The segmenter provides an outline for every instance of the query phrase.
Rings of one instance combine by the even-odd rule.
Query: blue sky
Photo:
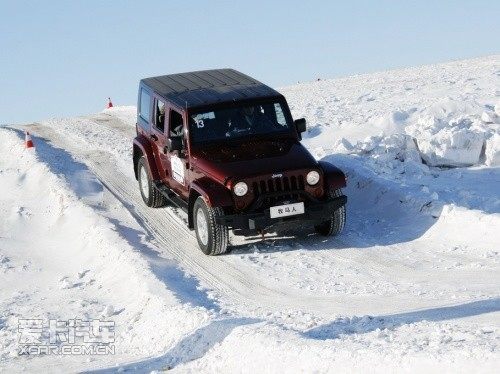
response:
[[[0,123],[17,123],[63,116],[93,113],[102,110],[109,95],[117,105],[135,104],[138,80],[142,77],[208,68],[233,67],[276,87],[317,78],[335,77],[500,53],[500,1],[438,1],[305,1],[129,1],[0,1]]]

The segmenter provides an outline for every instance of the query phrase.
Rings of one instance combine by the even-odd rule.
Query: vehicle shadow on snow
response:
[[[383,178],[364,165],[361,159],[351,155],[331,155],[324,159],[342,168],[346,174],[348,179],[347,187],[343,191],[348,197],[346,229],[339,239],[353,247],[363,248],[367,247],[392,245],[412,241],[421,237],[437,222],[442,210],[442,205],[433,201],[430,195],[421,194],[402,186],[397,182]]]
[[[222,342],[235,328],[242,326],[260,322],[260,320],[251,318],[227,318],[229,319],[216,320],[203,327],[196,330],[182,339],[173,347],[164,354],[160,356],[116,367],[87,371],[84,373],[108,373],[137,371],[142,372],[148,372],[156,370],[169,370],[181,364],[186,363],[201,358],[213,347],[217,344]]]
[[[220,310],[219,305],[209,298],[206,292],[200,290],[200,286],[196,278],[187,276],[177,265],[174,260],[170,260],[163,257],[156,251],[146,244],[143,232],[127,226],[115,219],[106,217],[115,227],[117,232],[129,243],[131,247],[140,251],[149,262],[153,274],[171,290],[180,302],[202,307],[216,311]],[[70,153],[63,149],[51,145],[49,141],[39,137],[35,139],[38,159],[46,165],[53,174],[62,175],[76,195],[96,210],[103,210],[102,202],[103,198],[104,184],[96,178],[94,174],[88,170],[86,165],[75,160]],[[126,206],[127,210],[132,214],[142,227],[147,227],[133,211],[130,206]],[[22,139],[24,139],[24,132],[14,128],[10,128]],[[122,204],[127,205],[121,198],[109,190]],[[153,241],[153,237],[147,232],[147,241]]]
[[[369,333],[378,329],[389,329],[420,322],[438,322],[475,316],[483,314],[496,312],[500,311],[500,298],[493,298],[452,306],[439,307],[415,311],[396,314],[380,316],[372,316],[345,318],[340,318],[328,324],[316,327],[303,333],[303,337],[319,340],[335,339],[342,335]]]

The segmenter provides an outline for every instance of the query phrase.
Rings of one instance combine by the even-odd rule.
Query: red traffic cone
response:
[[[25,136],[25,147],[28,148],[34,148],[34,144],[29,133],[29,132],[26,131]]]
[[[108,98],[108,103],[107,108],[109,108],[113,107],[113,104],[110,98]]]

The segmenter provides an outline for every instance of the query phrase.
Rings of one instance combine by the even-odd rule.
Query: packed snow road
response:
[[[64,315],[76,315],[79,305],[89,305],[88,316],[99,312],[116,319],[120,352],[115,358],[98,358],[90,363],[81,359],[19,358],[8,368],[52,367],[58,362],[76,370],[110,368],[147,370],[171,368],[187,371],[243,371],[256,366],[266,371],[306,371],[469,370],[491,370],[499,365],[498,345],[500,321],[499,186],[500,68],[497,56],[481,59],[293,86],[283,90],[296,117],[306,116],[309,128],[303,142],[317,158],[325,158],[348,172],[348,223],[342,236],[325,239],[314,234],[312,229],[267,234],[265,239],[232,237],[233,251],[221,257],[203,256],[192,233],[186,228],[184,214],[169,207],[154,209],[144,206],[132,170],[131,141],[135,134],[135,107],[114,108],[92,116],[51,120],[15,128],[20,143],[25,129],[35,134],[36,160],[26,156],[18,148],[11,130],[0,129],[3,149],[11,149],[12,157],[0,161],[0,185],[4,192],[17,188],[18,196],[3,203],[10,215],[0,216],[8,230],[0,236],[0,248],[16,248],[0,259],[8,283],[0,328],[10,345],[0,352],[0,364],[7,361],[15,336],[15,320],[27,313],[52,314],[55,304],[71,299],[71,306],[64,307]],[[39,221],[43,232],[43,215],[52,214],[50,222],[65,222],[70,235],[77,235],[79,217],[58,206],[89,206],[97,225],[81,220],[83,232],[100,232],[105,239],[92,235],[92,246],[79,244],[70,252],[86,254],[84,270],[76,260],[67,262],[77,276],[60,274],[61,296],[47,292],[11,294],[20,276],[33,248],[24,242],[21,228]],[[56,195],[36,209],[36,190],[27,177],[35,161],[47,167],[39,182],[48,192],[60,188],[77,196],[51,209],[49,204],[69,198]],[[48,253],[64,253],[58,235],[41,247]],[[33,258],[43,274],[63,271]],[[129,272],[137,266],[140,276],[127,279],[121,266]],[[56,174],[61,180],[54,185],[45,181],[45,173],[51,181]],[[454,165],[460,168],[432,167],[433,163]],[[101,266],[120,259],[120,266]],[[22,310],[13,313],[16,302]],[[85,279],[92,273],[94,283]]]

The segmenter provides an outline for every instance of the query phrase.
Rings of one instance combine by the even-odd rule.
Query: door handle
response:
[[[159,140],[158,139],[158,137],[156,135],[152,134],[149,136],[155,141]]]

